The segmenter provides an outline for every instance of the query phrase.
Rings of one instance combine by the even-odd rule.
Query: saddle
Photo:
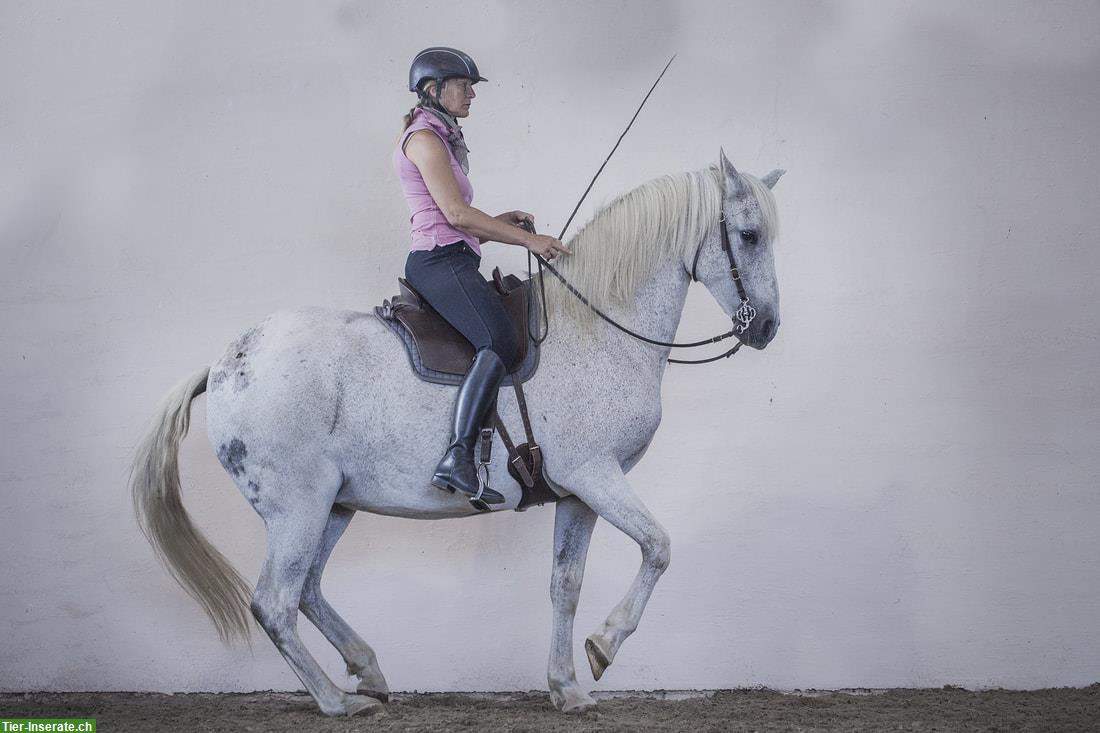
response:
[[[414,373],[423,381],[456,386],[460,384],[474,356],[474,348],[467,339],[444,319],[427,302],[404,278],[398,277],[400,293],[375,308],[375,313],[404,343]],[[514,275],[502,276],[498,267],[492,273],[491,286],[500,296],[520,349],[515,363],[507,366],[509,372],[503,384],[510,384],[517,378],[524,383],[533,376],[538,366],[538,345],[530,338],[529,298],[529,281],[522,281]]]
[[[481,431],[479,445],[475,452],[481,465],[487,467],[491,460],[493,431],[498,432],[509,454],[508,472],[521,485],[522,497],[515,511],[523,511],[532,505],[558,501],[561,497],[547,482],[543,473],[541,449],[535,441],[522,386],[538,370],[539,344],[532,339],[531,282],[512,275],[502,276],[499,268],[494,268],[490,285],[499,294],[520,347],[519,353],[501,384],[513,386],[528,442],[515,445],[496,409],[496,403]],[[413,372],[422,380],[439,384],[459,386],[475,354],[473,345],[446,321],[404,278],[398,277],[399,293],[374,308],[375,315],[403,342]]]

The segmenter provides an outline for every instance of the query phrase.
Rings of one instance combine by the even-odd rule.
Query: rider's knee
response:
[[[509,330],[494,335],[492,342],[492,349],[506,366],[510,368],[514,363],[518,356],[519,352],[519,346],[513,333]]]

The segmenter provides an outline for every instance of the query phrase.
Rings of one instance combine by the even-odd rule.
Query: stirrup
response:
[[[477,493],[468,498],[469,503],[476,509],[481,512],[488,512],[492,511],[490,506],[481,498],[486,488],[488,488],[488,477],[487,464],[481,463],[478,467],[477,473],[479,487]]]

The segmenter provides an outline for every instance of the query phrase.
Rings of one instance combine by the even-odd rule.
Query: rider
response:
[[[570,251],[555,237],[530,233],[519,226],[526,221],[533,230],[534,216],[520,210],[491,217],[473,206],[466,145],[457,119],[468,117],[476,82],[485,81],[473,60],[459,49],[432,46],[415,55],[409,73],[409,90],[418,94],[419,102],[405,117],[405,128],[392,158],[411,213],[412,243],[405,267],[406,279],[447,321],[473,344],[476,353],[457,393],[449,447],[431,478],[434,486],[476,497],[480,488],[472,454],[477,436],[506,373],[515,368],[519,348],[500,299],[480,274],[481,243],[492,241],[522,246],[548,259]],[[502,504],[504,496],[486,486],[479,497],[487,504]]]

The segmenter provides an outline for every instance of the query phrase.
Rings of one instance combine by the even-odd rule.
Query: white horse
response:
[[[253,615],[326,715],[350,715],[388,700],[389,690],[372,649],[322,597],[320,582],[328,557],[356,511],[423,519],[476,515],[466,498],[431,487],[432,469],[447,443],[454,388],[420,381],[411,371],[402,344],[373,314],[318,308],[278,311],[242,335],[213,366],[201,369],[166,396],[154,425],[136,454],[130,483],[140,526],[177,581],[203,606],[225,640],[249,635]],[[638,624],[655,584],[670,560],[670,537],[633,492],[624,475],[641,459],[661,421],[660,387],[670,349],[636,340],[600,320],[553,281],[547,280],[550,334],[542,346],[540,369],[525,387],[548,478],[564,497],[556,506],[552,583],[553,626],[547,681],[555,707],[568,713],[591,709],[596,703],[577,683],[572,652],[573,624],[592,528],[599,515],[640,545],[642,564],[628,593],[584,645],[597,681]],[[573,255],[560,261],[560,271],[599,308],[650,339],[672,341],[694,271],[731,319],[741,303],[719,235],[722,216],[756,318],[740,338],[746,345],[764,349],[780,325],[772,248],[777,222],[771,191],[782,170],[760,179],[737,172],[722,153],[719,167],[654,179],[610,203],[570,243]],[[267,553],[255,592],[193,525],[179,498],[178,448],[188,429],[191,400],[206,390],[208,436],[226,470],[266,524]],[[299,609],[325,635],[360,681],[355,695],[338,689],[307,650],[296,631]],[[516,507],[521,491],[498,459],[490,470],[490,484],[509,498],[497,511]],[[515,401],[501,398],[500,411],[505,424],[519,424]]]

